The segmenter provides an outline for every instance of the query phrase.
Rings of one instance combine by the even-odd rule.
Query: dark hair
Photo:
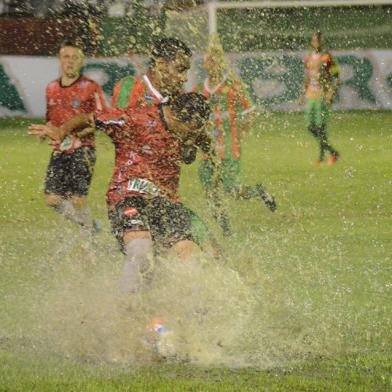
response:
[[[69,40],[65,40],[60,44],[59,51],[65,47],[71,47],[76,48],[83,52],[83,47],[78,42]]]
[[[173,38],[162,38],[154,43],[151,52],[151,60],[153,63],[156,58],[162,58],[166,60],[174,60],[174,59],[178,53],[182,53],[188,57],[192,57],[192,52],[185,43],[177,39]]]
[[[187,93],[180,96],[174,101],[172,102],[171,106],[176,115],[179,120],[186,122],[194,122],[199,129],[208,121],[211,111],[210,106],[206,98],[202,94],[191,92],[192,93]]]

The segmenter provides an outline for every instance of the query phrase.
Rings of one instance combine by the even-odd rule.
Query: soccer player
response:
[[[183,42],[173,38],[164,38],[154,43],[150,55],[150,63],[147,72],[140,78],[129,76],[122,79],[115,86],[112,99],[112,107],[119,108],[123,108],[164,103],[183,92],[184,84],[189,76],[187,74],[190,67],[191,51]]]
[[[328,141],[327,130],[327,124],[330,112],[330,108],[334,100],[340,83],[339,72],[339,67],[335,60],[329,52],[323,51],[322,45],[323,39],[321,32],[317,32],[312,35],[311,44],[312,52],[305,57],[305,77],[306,117],[308,125],[308,129],[319,142],[320,152],[316,165],[319,165],[325,161],[326,151],[330,154],[328,160],[328,165],[333,165],[339,157],[339,153],[334,149]]]
[[[123,110],[115,109],[88,115],[78,115],[59,128],[48,125],[35,125],[31,127],[31,133],[59,140],[84,126],[96,127],[105,131],[115,144],[115,168],[107,195],[108,210],[114,233],[125,251],[127,258],[127,282],[134,292],[139,286],[140,272],[146,265],[154,249],[159,252],[167,248],[168,254],[186,258],[196,251],[201,240],[202,231],[206,229],[196,215],[179,201],[178,190],[181,160],[184,160],[183,147],[196,144],[202,134],[201,130],[209,117],[210,109],[206,100],[201,94],[189,93],[180,96],[169,104],[161,104]]]
[[[77,135],[69,135],[60,143],[54,143],[52,152],[46,175],[45,186],[46,204],[65,217],[75,222],[84,228],[90,231],[94,229],[95,224],[92,220],[87,202],[87,196],[93,173],[96,159],[94,135],[89,126]],[[84,61],[84,55],[82,50],[72,42],[66,42],[61,45],[59,53],[60,70],[61,74],[59,78],[49,83],[46,89],[47,121],[54,126],[59,127],[76,114],[89,113],[106,108],[105,100],[102,89],[97,83],[81,75],[80,71]]]
[[[237,199],[247,199],[259,197],[271,211],[276,211],[276,204],[274,198],[266,192],[261,182],[255,186],[248,186],[241,183],[240,176],[241,141],[243,133],[249,128],[254,108],[241,81],[229,72],[229,68],[225,63],[223,48],[216,37],[212,37],[206,54],[204,58],[204,66],[207,72],[207,77],[200,86],[195,87],[194,91],[200,91],[208,98],[212,106],[213,115],[210,130],[214,140],[216,154],[220,162],[219,178],[225,192]],[[214,215],[224,232],[229,233],[229,222],[216,191],[215,166],[209,157],[205,157],[199,167],[199,177],[215,214]]]

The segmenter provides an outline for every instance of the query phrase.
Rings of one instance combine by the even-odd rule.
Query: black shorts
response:
[[[87,196],[93,173],[96,159],[95,148],[91,147],[80,147],[71,153],[59,152],[52,152],[47,171],[45,181],[45,193],[47,194],[51,193],[67,197],[74,195],[78,195]]]
[[[195,214],[181,203],[174,203],[162,197],[156,197],[152,199],[148,199],[141,197],[129,197],[115,206],[115,208],[109,211],[109,218],[111,222],[113,234],[116,236],[121,246],[123,246],[123,236],[126,231],[141,231],[146,230],[150,232],[154,244],[159,247],[170,248],[178,242],[184,240],[189,240],[197,242],[197,240],[193,234],[193,224],[197,218]]]

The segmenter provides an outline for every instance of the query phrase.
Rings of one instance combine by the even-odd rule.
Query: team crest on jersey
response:
[[[78,99],[72,99],[71,104],[71,106],[75,109],[76,109],[80,108],[81,104],[81,101]]]
[[[147,121],[146,124],[147,127],[151,127],[151,128],[156,126],[157,125],[157,121],[153,119],[151,119]]]
[[[87,81],[82,81],[80,84],[80,88],[86,88],[88,87],[90,83]]]
[[[55,100],[52,98],[51,98],[48,103],[49,106],[52,106],[56,104]]]

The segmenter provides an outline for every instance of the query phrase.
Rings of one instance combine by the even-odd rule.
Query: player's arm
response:
[[[338,64],[334,58],[330,55],[330,57],[328,67],[329,67],[328,72],[330,80],[328,82],[328,89],[326,93],[326,100],[328,104],[332,104],[336,96],[340,83],[340,69]]]
[[[193,163],[196,158],[198,148],[205,154],[209,156],[212,154],[212,140],[208,135],[206,131],[206,127],[202,128],[204,129],[198,131],[198,133],[195,137],[182,141],[182,159],[184,163],[189,164]]]
[[[69,119],[67,122],[60,127],[56,127],[50,124],[32,124],[29,128],[29,134],[34,135],[41,139],[48,138],[57,143],[61,143],[64,138],[72,133],[89,127],[94,129],[95,127],[94,114],[78,114]]]
[[[95,84],[95,87],[92,93],[92,105],[94,109],[93,112],[96,113],[102,113],[107,111],[108,109],[108,105],[102,89],[98,84]],[[87,126],[86,128],[76,131],[71,132],[80,138],[82,138],[88,136],[94,133],[95,132],[95,128],[91,126]]]
[[[308,57],[306,57],[304,61],[304,88],[302,92],[300,93],[298,101],[300,105],[303,105],[305,101],[306,92],[308,89],[310,82],[309,74],[307,71]]]
[[[238,80],[235,94],[236,94],[235,98],[239,103],[242,110],[239,114],[239,118],[241,125],[241,131],[248,131],[251,127],[257,115],[256,108],[251,99],[244,85]]]

